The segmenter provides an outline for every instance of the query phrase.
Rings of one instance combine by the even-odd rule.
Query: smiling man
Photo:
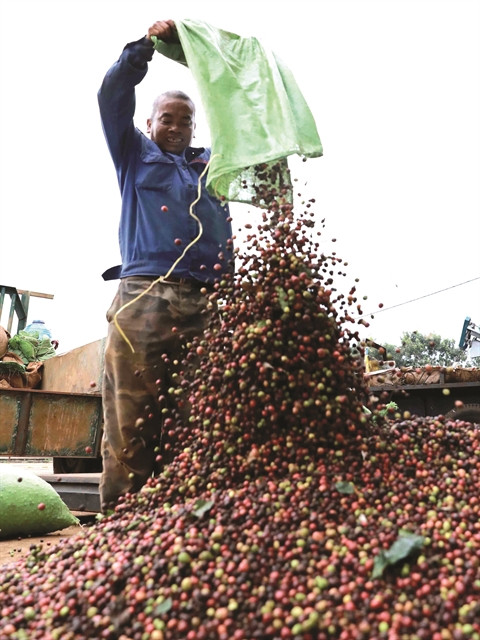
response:
[[[167,43],[180,43],[172,20],[154,22],[144,38],[126,45],[119,59],[107,72],[98,95],[103,130],[116,171],[122,200],[119,235],[122,264],[108,269],[102,276],[107,280],[120,278],[118,290],[107,315],[109,326],[106,348],[103,391],[104,433],[102,444],[103,471],[100,486],[102,510],[107,512],[122,494],[139,491],[165,457],[165,437],[162,417],[167,410],[188,421],[188,402],[173,402],[177,395],[171,393],[179,363],[183,359],[186,343],[203,332],[214,312],[206,294],[218,278],[233,267],[232,232],[228,207],[206,191],[206,169],[210,156],[210,149],[190,147],[195,127],[195,107],[191,99],[181,91],[166,91],[155,99],[151,115],[147,120],[147,136],[134,126],[135,88],[145,76],[154,51],[151,35]]]
[[[154,103],[151,117],[147,121],[147,132],[155,143],[164,151],[181,155],[191,142],[195,127],[195,108],[193,103],[187,95],[179,91],[168,91],[158,97]]]

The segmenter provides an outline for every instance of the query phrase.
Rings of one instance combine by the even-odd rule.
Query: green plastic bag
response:
[[[310,157],[319,157],[324,153],[312,114],[291,72],[272,51],[268,50],[254,37],[243,37],[214,27],[200,20],[175,20],[181,45],[167,44],[153,36],[156,50],[171,59],[188,66],[197,84],[211,134],[212,157],[207,180],[207,189],[218,197],[225,197],[228,201],[251,202],[256,192],[253,187],[260,182],[281,188],[287,186],[286,201],[292,201],[292,188],[287,161],[287,157],[294,154]]]
[[[79,520],[73,515],[52,486],[31,471],[8,468],[6,464],[0,464],[0,538],[25,537],[32,535],[49,533],[79,524]]]

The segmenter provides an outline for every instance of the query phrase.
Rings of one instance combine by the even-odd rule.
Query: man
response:
[[[144,38],[126,45],[119,59],[106,74],[98,95],[103,130],[115,166],[122,199],[119,239],[122,265],[110,269],[102,275],[106,279],[120,278],[118,290],[107,315],[109,326],[106,348],[103,398],[104,408],[104,435],[102,443],[103,470],[100,485],[102,511],[107,512],[123,494],[138,491],[155,470],[163,444],[162,415],[174,398],[182,397],[172,392],[176,371],[185,351],[185,344],[205,329],[214,310],[208,300],[208,292],[223,273],[231,270],[233,257],[232,234],[228,207],[205,191],[205,174],[211,150],[190,147],[195,127],[195,107],[189,97],[180,91],[169,91],[156,98],[147,126],[148,137],[134,127],[135,87],[145,76],[154,52],[151,36],[156,36],[167,43],[179,43],[174,21],[155,21]],[[186,420],[189,408],[181,400],[176,408]]]

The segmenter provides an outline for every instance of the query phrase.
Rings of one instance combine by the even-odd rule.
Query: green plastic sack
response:
[[[288,187],[287,202],[292,200],[292,188],[287,161],[287,157],[294,154],[310,157],[319,157],[324,153],[312,114],[292,74],[276,54],[267,49],[254,37],[243,37],[214,27],[202,21],[186,19],[175,21],[181,44],[167,44],[153,36],[156,50],[169,58],[189,67],[198,87],[211,135],[212,158],[207,179],[207,189],[218,197],[233,201],[250,203],[256,192],[252,185],[260,183]]]
[[[74,516],[51,485],[31,471],[8,468],[6,464],[0,464],[0,538],[25,537],[30,535],[45,534],[79,524],[79,520]]]

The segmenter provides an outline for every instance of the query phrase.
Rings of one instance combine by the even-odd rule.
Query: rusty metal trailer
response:
[[[408,412],[412,415],[425,416],[432,416],[443,415],[450,419],[460,419],[466,421],[480,423],[480,369],[460,369],[453,372],[439,367],[434,376],[430,375],[430,370],[418,370],[411,375],[413,379],[410,383],[405,381],[408,377],[400,372],[385,371],[375,372],[368,380],[369,392],[382,403],[395,402],[401,413]],[[463,375],[469,379],[457,381]]]
[[[451,418],[480,423],[480,382],[473,382],[469,383],[461,383],[424,385],[382,386],[371,386],[369,391],[377,396],[381,396],[382,402],[386,403],[393,401],[397,404],[401,412],[408,412],[413,415],[428,416],[444,415]]]
[[[41,474],[59,493],[71,509],[82,511],[99,511],[98,484],[101,468],[100,444],[103,430],[102,385],[105,338],[99,340],[45,360],[41,369],[41,384],[35,388],[14,388],[8,385],[0,386],[0,458],[52,458],[52,474]],[[12,334],[15,319],[17,332],[25,329],[31,296],[53,299],[52,295],[20,290],[0,284],[0,318],[6,301],[10,296],[10,307],[5,325],[8,333]]]
[[[44,362],[40,389],[4,388],[0,389],[0,455],[20,457],[53,457],[54,473],[100,471],[101,465],[99,454],[103,420],[101,396],[104,344],[105,338],[49,359]]]
[[[395,402],[402,413],[407,412],[413,415],[424,416],[434,416],[443,415],[448,418],[459,419],[470,422],[480,423],[480,368],[448,367],[437,366],[411,367],[398,368],[392,360],[375,361],[377,370],[371,370],[369,365],[368,350],[370,345],[381,352],[382,347],[370,340],[367,344],[365,357],[367,385],[373,398],[378,398],[381,403]],[[466,317],[462,329],[459,347],[468,353],[472,359],[480,354],[480,327],[471,321],[471,317]]]
[[[40,389],[0,388],[0,456],[11,458],[53,458],[53,473],[40,475],[53,486],[71,510],[96,512],[100,510],[98,486],[102,465],[100,453],[100,445],[103,428],[103,418],[101,394],[105,338],[53,357],[44,362]]]
[[[41,382],[38,388],[13,388],[8,385],[0,387],[0,456],[31,457],[53,457],[54,471],[59,473],[71,471],[83,472],[100,470],[100,443],[102,431],[102,406],[101,399],[105,338],[45,360],[41,369]],[[52,299],[54,295],[21,290],[0,284],[0,320],[7,295],[10,300],[6,329],[8,333],[13,334],[14,319],[17,321],[17,332],[25,329],[31,296]]]

